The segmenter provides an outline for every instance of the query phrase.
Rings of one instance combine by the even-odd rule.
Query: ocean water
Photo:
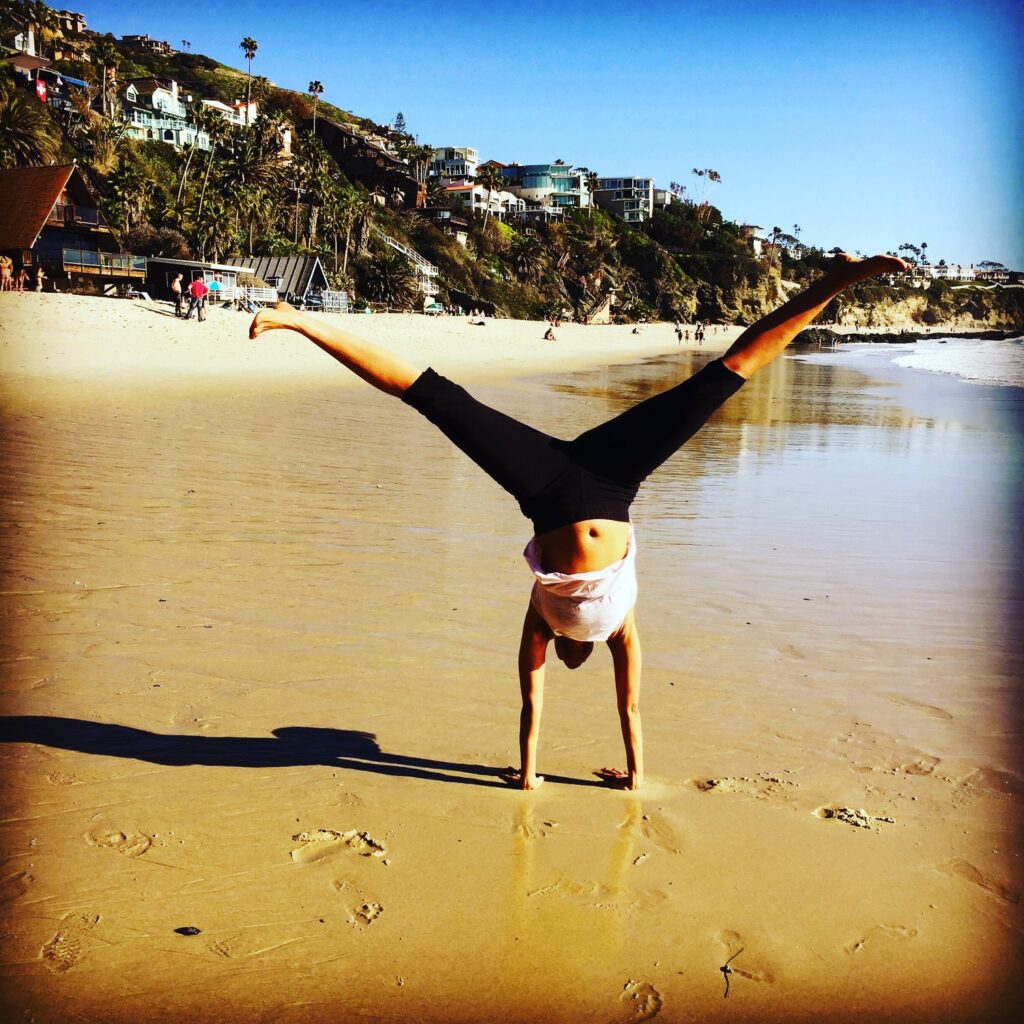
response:
[[[868,368],[871,360],[884,359],[896,366],[950,376],[973,384],[1024,387],[1024,336],[1005,339],[931,338],[905,344],[885,344],[855,343],[844,345],[834,352],[801,354],[798,358],[810,360],[839,361],[850,367]]]

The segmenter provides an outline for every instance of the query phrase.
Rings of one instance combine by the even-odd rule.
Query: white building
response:
[[[434,157],[428,172],[430,176],[451,180],[472,178],[476,176],[479,164],[478,152],[472,147],[443,147],[434,149]]]
[[[216,111],[228,122],[235,126],[244,127],[253,123],[258,115],[257,103],[253,101],[247,104],[242,99],[231,104],[226,104],[218,100],[202,99],[202,104]]]
[[[194,145],[205,150],[211,148],[208,135],[189,122],[186,103],[192,100],[191,96],[180,98],[177,81],[164,82],[151,78],[131,81],[123,92],[127,133],[130,137],[145,141],[159,141],[173,145],[177,148]]]
[[[445,187],[445,193],[449,201],[463,209],[471,210],[482,215],[489,211],[490,215],[504,221],[515,219],[526,207],[526,202],[521,198],[507,191],[495,190],[488,195],[488,190],[485,186],[466,181],[453,183]]]

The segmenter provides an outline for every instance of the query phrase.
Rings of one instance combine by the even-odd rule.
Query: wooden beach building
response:
[[[150,257],[147,262],[146,279],[146,290],[152,298],[173,301],[174,294],[171,289],[171,283],[178,274],[182,274],[182,284],[185,289],[194,280],[199,279],[218,294],[216,298],[227,301],[234,300],[239,293],[238,276],[246,274],[253,275],[251,261],[238,265],[165,257]]]
[[[117,237],[107,223],[83,174],[74,164],[57,166],[34,166],[0,170],[0,253],[12,260],[16,274],[23,267],[32,278],[40,265],[48,279],[46,289],[100,294],[109,291],[116,285],[140,283],[146,276],[146,258],[123,253]]]

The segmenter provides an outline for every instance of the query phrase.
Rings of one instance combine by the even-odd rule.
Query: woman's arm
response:
[[[537,750],[542,709],[546,651],[551,635],[550,629],[530,602],[524,621],[518,663],[522,702],[520,721],[520,735],[521,771],[515,781],[524,789],[536,789],[543,783],[543,777],[536,774]]]
[[[619,631],[607,641],[613,660],[618,713],[625,748],[627,769],[626,788],[633,790],[640,789],[643,777],[643,744],[639,700],[642,663],[640,641],[632,609]]]

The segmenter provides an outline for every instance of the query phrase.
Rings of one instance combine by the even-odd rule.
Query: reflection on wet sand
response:
[[[514,908],[511,918],[514,927],[543,957],[555,951],[586,950],[597,927],[605,944],[612,938],[617,945],[625,940],[628,919],[637,908],[629,874],[649,855],[637,853],[636,845],[644,819],[643,802],[635,796],[623,796],[624,807],[612,833],[593,834],[597,821],[588,828],[587,857],[573,862],[571,854],[578,851],[579,836],[569,836],[559,822],[543,815],[531,798],[517,800],[512,823],[513,850],[510,906]],[[608,851],[605,870],[594,873],[603,846]],[[613,824],[604,815],[596,820]],[[599,914],[600,925],[593,916]]]

